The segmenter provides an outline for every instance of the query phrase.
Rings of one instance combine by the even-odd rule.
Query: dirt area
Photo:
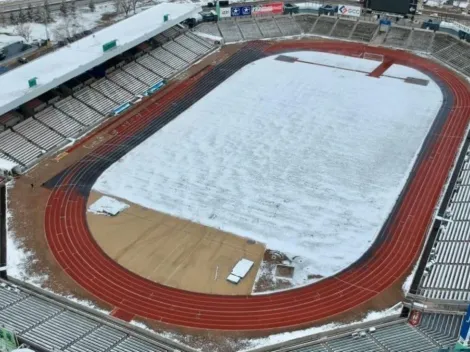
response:
[[[131,206],[115,216],[110,216],[88,212],[87,217],[89,228],[96,241],[107,255],[124,267],[135,273],[152,281],[177,288],[196,292],[229,295],[251,295],[253,283],[265,250],[264,245],[259,243],[252,244],[248,239],[162,213],[133,204],[126,200],[121,200]],[[236,286],[226,280],[234,265],[242,258],[252,260],[255,264],[246,277]],[[99,192],[92,192],[87,205],[92,204],[102,196]]]

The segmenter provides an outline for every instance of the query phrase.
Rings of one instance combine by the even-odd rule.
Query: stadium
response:
[[[0,93],[1,245],[0,321],[4,351],[12,351],[21,345],[37,352],[70,351],[439,351],[465,350],[469,342],[470,300],[468,213],[469,118],[470,28],[458,22],[430,22],[408,17],[418,5],[411,1],[393,3],[371,0],[364,7],[273,3],[217,4],[216,11],[208,12],[191,3],[157,5],[0,75]]]

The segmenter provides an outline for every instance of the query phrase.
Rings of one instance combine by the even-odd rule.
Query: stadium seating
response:
[[[232,42],[241,41],[243,38],[236,22],[230,19],[226,20],[223,20],[218,22],[217,24],[220,31],[226,42]]]
[[[9,155],[24,166],[32,164],[35,160],[43,154],[41,148],[30,142],[26,139],[20,135],[10,130],[6,130],[0,134],[0,151],[8,155]]]
[[[55,104],[55,107],[61,111],[71,119],[77,121],[80,125],[87,126],[93,126],[104,118],[104,114],[101,114],[95,110],[86,105],[82,102],[72,97],[68,97]]]
[[[119,69],[113,72],[107,76],[107,78],[122,87],[123,87],[130,92],[135,95],[139,94],[143,92],[148,88],[147,85],[142,82],[136,78],[130,75],[124,71]],[[148,54],[143,56],[136,61],[141,62],[145,58],[150,56]]]
[[[237,23],[244,39],[247,40],[259,39],[263,36],[255,20],[251,18],[247,19],[240,19]]]
[[[211,40],[207,38],[202,37],[193,33],[189,31],[184,33],[186,34],[185,35],[197,42],[208,48],[208,50],[210,50],[214,49],[214,40]]]
[[[256,19],[259,28],[264,38],[269,38],[279,37],[283,35],[282,34],[279,28],[275,22],[273,18],[269,17],[265,18],[262,18]]]
[[[462,315],[439,314],[429,313],[422,313],[421,321],[417,327],[414,327],[401,320],[396,321],[379,326],[372,332],[366,328],[361,329],[362,334],[358,334],[354,337],[349,334],[325,339],[323,342],[303,343],[301,347],[288,349],[294,352],[320,352],[339,351],[343,352],[384,351],[396,352],[407,351],[434,352],[437,348],[449,346],[455,344],[462,319]]]
[[[336,23],[336,24],[331,33],[332,37],[345,38],[349,38],[354,28],[357,23],[356,21],[343,19],[339,19]]]
[[[182,46],[190,50],[200,56],[204,55],[208,52],[210,51],[210,47],[204,45],[198,41],[193,39],[188,36],[184,34],[176,38],[175,39],[176,42]]]
[[[15,111],[11,111],[1,116],[0,117],[0,125],[2,126],[2,130],[6,129],[15,125],[24,119],[24,117],[19,113]]]
[[[196,31],[199,32],[204,33],[215,36],[219,37],[223,37],[223,36],[219,30],[219,28],[216,23],[203,23],[198,26],[197,25]]]
[[[374,23],[364,22],[359,22],[356,26],[350,38],[353,40],[366,42],[370,42],[374,36],[374,35],[378,28],[378,24]]]
[[[112,109],[118,105],[117,103],[98,92],[88,87],[87,87],[74,94],[74,97],[97,111],[103,115],[107,115]],[[60,102],[57,104],[55,105],[60,105]]]
[[[432,53],[436,53],[440,51],[458,43],[458,40],[449,35],[441,33],[436,33],[431,47],[431,51]]]
[[[299,15],[294,17],[295,20],[300,28],[302,32],[306,34],[311,33],[314,26],[319,17],[314,15]]]
[[[297,23],[292,16],[280,16],[278,17],[274,17],[274,19],[279,28],[284,36],[287,36],[300,35],[302,32],[300,28]]]
[[[137,60],[137,62],[146,68],[152,71],[161,77],[166,78],[168,78],[173,75],[176,71],[177,70],[158,60],[150,54],[147,54]]]
[[[156,84],[161,81],[162,81],[162,77],[159,76],[153,72],[147,69],[141,65],[136,62],[131,62],[123,67],[123,70],[143,82],[149,86],[152,86]]]
[[[193,62],[198,56],[199,55],[184,47],[180,44],[174,41],[171,41],[163,45],[163,48],[176,56],[177,56],[188,63]]]
[[[429,50],[434,37],[434,32],[427,30],[416,30],[416,29],[412,31],[409,47],[408,45],[409,49],[418,51],[422,51],[424,52]]]
[[[49,107],[34,116],[34,118],[38,120],[49,127],[53,129],[62,135],[68,137],[76,137],[80,132],[84,130],[85,126],[77,121],[66,115],[61,111],[52,107]],[[73,99],[71,96],[65,99]]]
[[[336,22],[336,17],[322,16],[320,16],[312,30],[313,33],[316,34],[320,35],[324,35],[326,36],[330,34]]]
[[[458,52],[459,50],[459,55],[457,55],[453,57],[448,59],[447,63],[457,69],[461,69],[466,67],[470,65],[470,51],[467,45],[462,43],[458,43],[455,47]]]
[[[124,89],[112,81],[105,78],[103,78],[91,84],[91,87],[101,93],[115,102],[120,104],[131,101],[134,96],[130,92]]]
[[[405,46],[410,35],[412,31],[408,28],[399,27],[395,26],[392,26],[385,37],[384,44],[397,47],[401,47]]]
[[[9,290],[0,287],[0,321],[14,331],[22,338],[33,341],[44,349],[51,350],[74,352],[94,351],[99,352],[115,352],[130,351],[137,352],[160,351],[168,351],[168,349],[159,347],[138,337],[129,335],[125,332],[84,315],[76,313],[50,301],[46,301],[41,298],[32,296],[20,291]]]
[[[29,118],[24,121],[20,123],[13,127],[13,130],[35,144],[43,150],[48,151],[52,149],[57,146],[65,140],[65,137],[43,124],[33,118]]]
[[[458,337],[458,335],[462,321],[463,315],[445,314],[422,313],[421,320],[418,327],[420,331],[424,333],[434,341],[443,347],[454,345]]]
[[[150,56],[151,55],[158,60],[170,66],[174,69],[176,70],[180,70],[184,68],[188,65],[188,63],[180,58],[162,48],[158,48],[150,52]]]

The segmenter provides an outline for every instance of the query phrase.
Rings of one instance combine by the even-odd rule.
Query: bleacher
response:
[[[294,17],[295,20],[303,33],[312,33],[312,30],[317,21],[319,17],[314,15],[310,15],[308,14],[306,15],[299,15]]]
[[[11,111],[1,116],[0,117],[0,131],[2,131],[6,129],[15,125],[24,119],[24,117],[19,113],[15,111]]]
[[[107,115],[112,109],[119,105],[118,103],[114,101],[103,95],[97,91],[90,88],[90,87],[86,87],[73,95],[74,97],[103,115]]]
[[[126,87],[128,91],[135,95],[143,93],[147,89],[147,85],[142,82],[141,81],[122,70],[118,69],[108,75],[107,78],[112,81],[118,85],[122,87]],[[138,60],[141,60],[150,55],[145,55]]]
[[[82,102],[72,97],[68,97],[55,104],[55,107],[65,114],[70,119],[77,121],[80,125],[85,126],[92,126],[96,124],[103,119],[106,115],[101,114],[97,111],[91,108]]]
[[[431,51],[432,53],[436,53],[440,51],[458,43],[458,40],[451,36],[446,34],[440,33],[436,33],[431,47]]]
[[[33,117],[62,135],[68,137],[75,137],[83,131],[86,125],[80,123],[64,114],[63,112],[53,107],[49,107]],[[73,99],[71,96],[65,99]]]
[[[337,337],[325,338],[310,342],[299,342],[300,347],[291,346],[288,351],[297,352],[329,352],[333,351],[344,352],[364,352],[368,351],[373,352],[383,351],[394,352],[433,352],[438,348],[452,346],[457,341],[459,330],[463,315],[453,315],[426,313],[422,313],[421,321],[418,326],[412,326],[403,320],[399,320],[381,325],[370,331],[371,323],[368,328],[357,329],[355,333],[344,334]]]
[[[219,28],[216,23],[211,23],[203,23],[197,26],[196,31],[219,37],[224,37],[219,30]]]
[[[126,330],[101,318],[91,314],[84,313],[51,299],[47,300],[40,296],[36,296],[22,290],[0,286],[0,320],[3,325],[14,331],[22,339],[26,339],[33,342],[42,349],[51,351],[84,352],[147,352],[151,351],[158,352],[176,351],[171,347],[167,347],[156,339],[152,339],[136,333],[129,334]]]
[[[152,54],[146,54],[137,60],[137,62],[146,68],[152,71],[161,77],[166,78],[164,79],[168,78],[173,75],[176,71],[177,70],[169,66],[161,61],[157,60]]]
[[[170,52],[176,56],[177,56],[188,63],[189,63],[195,60],[198,56],[199,55],[184,47],[180,44],[174,41],[171,41],[162,46],[164,49]]]
[[[153,72],[147,69],[136,62],[131,62],[123,67],[123,70],[148,85],[149,87],[154,85],[161,81],[162,81],[162,77],[159,76]]]
[[[296,21],[295,21],[293,16],[280,16],[273,18],[284,36],[289,36],[298,35],[302,34],[302,32]]]
[[[182,46],[185,47],[200,56],[204,55],[208,52],[210,51],[210,47],[207,46],[198,41],[193,39],[187,35],[183,34],[176,38],[175,39],[176,42]]]
[[[402,47],[406,45],[407,44],[407,40],[411,33],[411,29],[407,28],[392,26],[385,37],[384,44],[397,47]]]
[[[343,19],[339,19],[336,23],[336,24],[331,34],[333,37],[344,38],[349,38],[357,22],[352,20]]]
[[[313,33],[316,34],[320,35],[324,35],[326,36],[330,34],[336,22],[336,17],[324,16],[320,16],[312,30]]]
[[[359,22],[356,26],[350,38],[350,39],[358,41],[369,42],[371,41],[374,36],[374,35],[378,28],[378,24],[376,23],[363,22]]]
[[[241,19],[237,21],[237,23],[242,34],[245,40],[250,40],[259,39],[263,37],[263,36],[255,20],[251,18],[247,19]]]
[[[243,40],[242,34],[241,33],[237,24],[234,20],[228,19],[227,20],[223,20],[218,22],[217,25],[220,31],[226,42],[235,42]]]
[[[273,38],[282,36],[282,34],[279,28],[272,17],[267,17],[269,18],[262,18],[256,19],[259,28],[264,38]]]
[[[128,102],[133,98],[133,94],[132,94],[115,83],[111,81],[106,78],[102,78],[91,85],[91,87],[110,99],[119,104],[123,103]]]
[[[412,31],[409,47],[408,45],[409,50],[421,51],[425,52],[429,50],[434,37],[434,32],[426,30],[416,30],[416,29]]]
[[[65,140],[65,137],[56,132],[56,131],[34,119],[31,117],[13,127],[13,130],[35,144],[42,149],[46,151],[49,151],[57,146]]]
[[[32,143],[17,133],[10,130],[6,130],[0,134],[0,151],[8,155],[21,165],[26,166],[31,164],[39,157],[44,153],[41,148]]]
[[[187,62],[169,52],[160,47],[150,52],[151,55],[160,61],[170,66],[174,69],[176,70],[180,70],[186,67],[188,64]]]

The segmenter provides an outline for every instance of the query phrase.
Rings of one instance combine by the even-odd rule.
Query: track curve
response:
[[[294,50],[315,50],[356,56],[364,52],[377,53],[394,59],[396,63],[416,68],[433,77],[443,90],[445,98],[441,122],[436,123],[418,162],[397,206],[374,246],[357,262],[339,274],[305,287],[267,295],[245,296],[223,296],[194,293],[160,285],[133,274],[108,258],[94,240],[87,226],[86,215],[87,198],[94,181],[106,168],[149,135],[158,124],[163,124],[171,106],[175,114],[206,94],[200,85],[212,90],[218,83],[212,75],[215,68],[206,73],[207,79],[185,81],[152,106],[114,130],[114,137],[49,182],[53,187],[47,205],[45,219],[45,230],[47,241],[54,256],[63,269],[80,285],[101,300],[135,315],[173,325],[202,329],[247,331],[272,330],[304,326],[347,311],[365,303],[389,287],[408,272],[419,254],[434,210],[465,133],[470,115],[470,96],[466,84],[451,71],[430,61],[405,52],[367,46],[355,43],[311,42],[250,43],[245,46],[244,60],[245,64],[265,55]],[[234,72],[227,72],[225,79]]]

